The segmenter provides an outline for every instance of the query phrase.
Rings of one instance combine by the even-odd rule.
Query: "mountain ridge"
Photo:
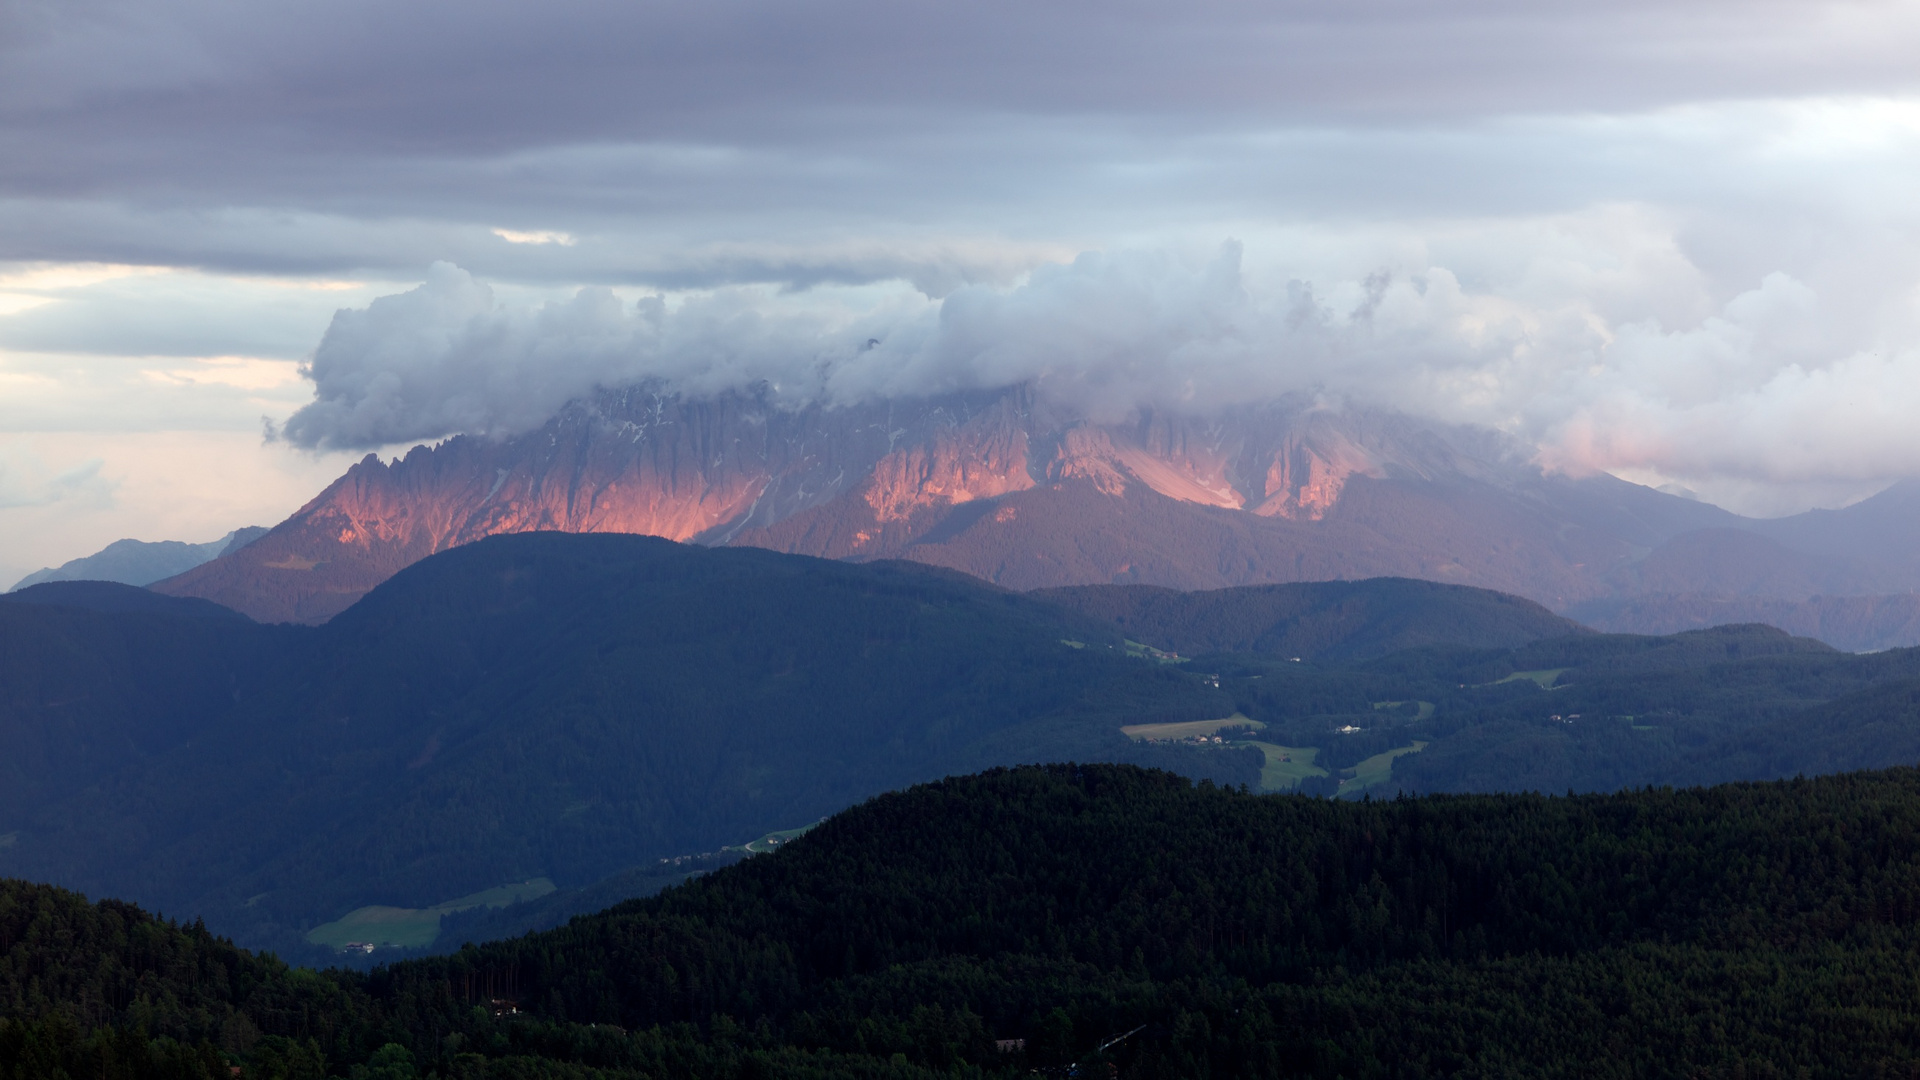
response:
[[[266,527],[252,526],[231,531],[213,542],[198,544],[175,541],[148,542],[131,539],[118,540],[91,555],[71,560],[57,567],[41,569],[22,578],[6,591],[15,592],[46,582],[85,580],[108,581],[137,586],[143,586],[175,576],[198,565],[238,550],[269,531]]]
[[[251,546],[154,585],[158,592],[206,597],[265,621],[324,622],[405,564],[483,536],[540,529],[636,533],[845,559],[901,558],[943,565],[1014,588],[1136,582],[1190,589],[1289,581],[1404,576],[1496,588],[1559,608],[1617,594],[1637,564],[1677,535],[1742,523],[1728,512],[1600,475],[1577,477],[1543,472],[1518,443],[1497,434],[1362,410],[1333,410],[1304,400],[1246,407],[1205,418],[1145,409],[1118,423],[1096,423],[1022,386],[999,391],[839,406],[785,406],[763,391],[693,399],[648,387],[604,391],[571,405],[540,430],[508,438],[457,437],[385,463],[371,455]]]
[[[881,789],[998,762],[1101,758],[1186,767],[1224,783],[1258,782],[1258,750],[1136,744],[1119,731],[1127,723],[1207,720],[1231,714],[1232,700],[1195,675],[1128,656],[1117,634],[1021,595],[917,563],[848,564],[749,548],[708,548],[637,535],[542,532],[491,537],[414,563],[323,627],[273,625],[198,616],[205,603],[145,594],[149,611],[110,611],[77,594],[67,607],[47,584],[0,608],[0,767],[22,774],[0,794],[0,870],[202,911],[232,933],[294,953],[304,930],[368,903],[426,908],[449,898],[543,875],[571,888],[653,859],[709,850],[810,821]]]

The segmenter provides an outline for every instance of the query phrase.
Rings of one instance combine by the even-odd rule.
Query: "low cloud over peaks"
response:
[[[1228,244],[1212,260],[1192,264],[1163,252],[1086,253],[1068,264],[1044,266],[1014,288],[964,287],[937,301],[904,287],[784,292],[748,287],[626,304],[607,289],[585,288],[568,300],[520,309],[500,302],[490,288],[454,265],[436,264],[420,288],[339,313],[310,362],[316,400],[287,420],[282,434],[299,446],[328,449],[362,448],[463,433],[512,433],[536,427],[569,400],[597,388],[653,379],[695,396],[761,384],[787,400],[846,402],[1033,383],[1046,397],[1102,418],[1117,419],[1143,403],[1201,411],[1256,395],[1274,397],[1327,384],[1330,366],[1344,350],[1359,370],[1369,359],[1349,346],[1380,314],[1379,287],[1359,317],[1339,317],[1300,282],[1267,296],[1245,286],[1238,245]]]
[[[1920,407],[1920,373],[1913,350],[1856,321],[1857,302],[1838,312],[1811,285],[1776,273],[1688,324],[1675,327],[1674,295],[1700,292],[1683,261],[1641,260],[1638,280],[1599,285],[1576,258],[1537,252],[1506,277],[1470,288],[1454,270],[1430,263],[1312,281],[1248,267],[1237,243],[1200,259],[1158,250],[1085,253],[1068,263],[1044,265],[1015,287],[966,286],[936,300],[903,284],[790,291],[755,286],[625,300],[601,287],[538,305],[513,305],[459,267],[437,263],[419,288],[338,313],[307,368],[316,396],[282,427],[288,441],[312,449],[368,448],[462,433],[508,434],[530,430],[591,389],[653,380],[697,397],[756,385],[793,404],[909,397],[1031,383],[1044,398],[1097,419],[1118,420],[1141,405],[1199,414],[1241,403],[1307,394],[1501,429],[1539,444],[1545,462],[1564,468],[1624,470],[1657,480],[1682,480],[1712,497],[1717,485],[1859,483],[1905,475],[1920,458],[1920,437],[1904,419]]]

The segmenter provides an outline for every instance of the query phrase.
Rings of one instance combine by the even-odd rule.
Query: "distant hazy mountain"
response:
[[[1661,634],[1734,623],[1763,623],[1849,651],[1868,652],[1920,645],[1920,595],[1909,593],[1879,596],[1816,596],[1802,600],[1763,596],[1734,596],[1692,593],[1664,593],[1595,601],[1573,607],[1568,614],[1595,628],[1611,632]]]
[[[236,530],[215,541],[199,544],[171,541],[150,542],[127,539],[116,541],[95,554],[69,561],[58,567],[39,570],[21,579],[8,591],[16,591],[46,582],[86,580],[106,581],[142,586],[177,575],[218,557],[236,551],[269,532],[266,527],[254,526]]]

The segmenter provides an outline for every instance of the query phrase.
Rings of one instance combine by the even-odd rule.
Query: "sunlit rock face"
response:
[[[206,597],[267,621],[322,622],[407,565],[443,549],[500,533],[546,530],[641,533],[706,544],[747,544],[832,558],[904,558],[952,567],[1018,588],[1120,580],[1199,588],[1261,582],[1401,575],[1496,587],[1559,606],[1608,594],[1607,576],[1677,531],[1723,524],[1731,515],[1612,479],[1549,477],[1499,437],[1436,426],[1401,416],[1280,403],[1201,418],[1145,409],[1120,424],[1098,424],[1020,387],[935,399],[789,408],[755,392],[692,400],[643,388],[604,392],[570,406],[539,430],[508,439],[460,436],[386,464],[371,455],[258,542],[154,587],[171,594]]]

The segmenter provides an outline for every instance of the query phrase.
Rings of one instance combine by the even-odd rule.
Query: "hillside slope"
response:
[[[208,720],[232,709],[236,693],[283,656],[287,628],[257,626],[237,613],[202,600],[160,596],[132,586],[86,581],[48,583],[0,596],[0,834],[12,834],[39,808],[138,764],[152,762],[201,736]]]
[[[0,659],[104,704],[52,743],[39,734],[59,695],[29,685],[0,716],[0,738],[39,753],[15,759],[53,779],[21,791],[1,825],[0,870],[201,914],[244,941],[294,950],[303,930],[370,903],[421,909],[497,885],[546,877],[563,886],[588,884],[630,865],[740,843],[773,830],[804,825],[880,790],[995,763],[1096,758],[1165,764],[1235,783],[1258,781],[1257,751],[1134,744],[1119,733],[1124,724],[1223,718],[1233,702],[1198,677],[1127,656],[1115,634],[981,582],[913,564],[857,566],[751,549],[717,550],[639,536],[532,533],[467,545],[412,566],[323,628],[257,626],[234,618],[202,648],[194,626],[27,604],[0,604],[43,653],[57,645],[66,668],[27,650]],[[132,634],[140,641],[89,662],[89,646]],[[74,646],[46,631],[72,622]]]
[[[1920,950],[1920,773],[1908,769],[1814,780],[1581,797],[1477,796],[1347,803],[1245,794],[1130,768],[1061,766],[988,772],[882,796],[837,816],[782,850],[554,930],[358,975],[297,972],[126,906],[0,881],[0,1068],[75,1075],[215,1077],[231,1058],[251,1077],[372,1075],[591,1080],[1072,1075],[1124,1078],[1479,1075],[1610,1078],[1651,1076],[1903,1076],[1920,1069],[1920,1013],[1910,985]]]
[[[1465,648],[1511,648],[1536,640],[1588,633],[1585,628],[1522,598],[1487,590],[1408,579],[1375,579],[1260,586],[1188,592],[1150,586],[1085,586],[1036,590],[1028,596],[1097,620],[1142,643],[1188,655],[1210,652],[1248,653],[1327,660],[1369,659],[1404,649],[1437,645]]]

